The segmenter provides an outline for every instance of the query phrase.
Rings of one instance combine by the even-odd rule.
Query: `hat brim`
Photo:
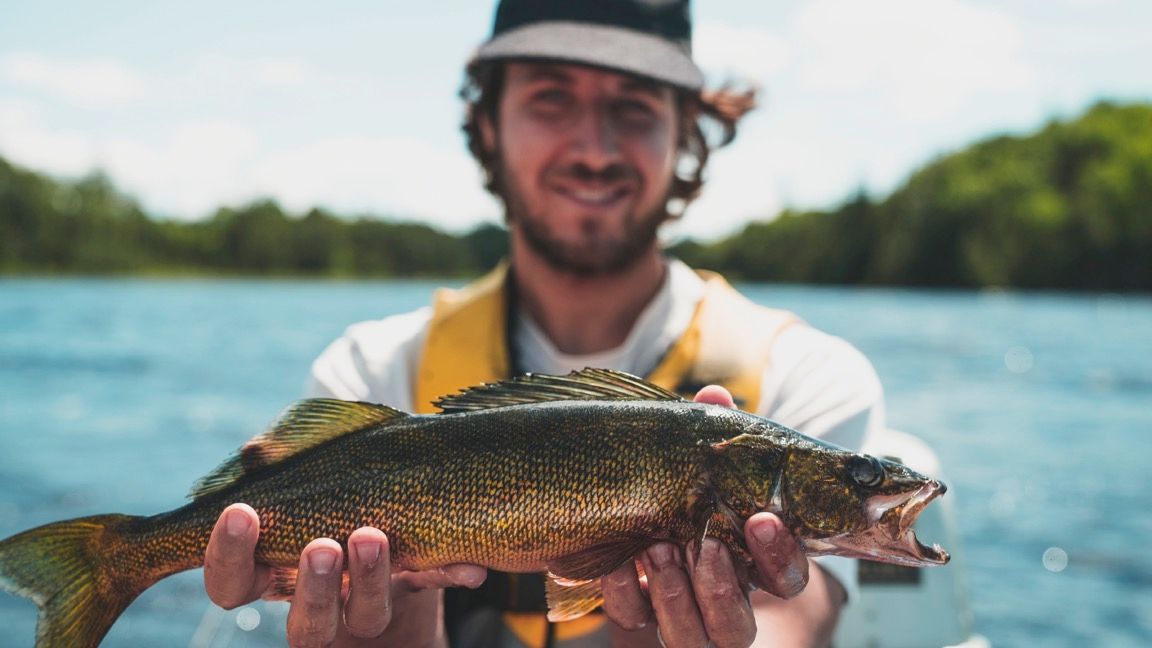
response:
[[[685,50],[673,43],[661,38],[617,27],[578,22],[553,21],[532,24],[504,32],[481,46],[476,57],[483,61],[518,59],[540,59],[589,65],[646,77],[690,90],[700,90],[704,83],[703,75]]]

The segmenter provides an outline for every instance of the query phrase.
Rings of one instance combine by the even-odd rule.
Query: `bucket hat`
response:
[[[691,58],[691,21],[688,0],[502,0],[497,7],[491,37],[478,49],[477,58],[482,61],[521,59],[583,64],[642,76],[690,90],[699,90],[703,85],[703,75]]]

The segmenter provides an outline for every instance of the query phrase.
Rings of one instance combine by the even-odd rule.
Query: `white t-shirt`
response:
[[[884,429],[885,419],[881,385],[869,361],[848,342],[800,323],[786,328],[774,343],[761,386],[762,399],[757,413],[805,433],[851,449],[859,449],[871,433]],[[407,411],[414,411],[413,390],[432,310],[427,306],[416,311],[352,325],[313,362],[309,395],[382,403]],[[523,370],[541,373],[562,374],[587,367],[613,368],[642,376],[653,370],[671,344],[685,332],[704,290],[703,280],[682,262],[672,260],[660,291],[641,314],[632,330],[620,347],[592,354],[574,355],[559,351],[526,312],[519,312],[511,343]],[[857,588],[855,561],[833,557],[821,557],[820,565],[837,576],[852,598]]]

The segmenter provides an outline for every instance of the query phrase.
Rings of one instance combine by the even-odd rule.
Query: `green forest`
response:
[[[680,241],[670,251],[695,266],[719,270],[737,280],[930,287],[1003,287],[1152,292],[1152,105],[1101,102],[1073,120],[1053,121],[1032,135],[992,137],[925,164],[887,197],[875,198],[861,192],[829,211],[785,211],[774,218],[750,223],[741,231],[716,242]],[[471,276],[489,267],[507,251],[506,233],[492,224],[458,236],[425,224],[372,216],[344,217],[316,207],[304,214],[288,214],[271,199],[218,210],[206,221],[184,222],[154,218],[99,173],[74,182],[54,179],[0,160],[0,274],[204,274],[356,277]]]

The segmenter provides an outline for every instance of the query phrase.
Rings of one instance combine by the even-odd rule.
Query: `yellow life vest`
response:
[[[732,393],[741,409],[755,412],[760,403],[762,378],[774,343],[782,331],[801,320],[790,312],[756,305],[735,290],[717,273],[698,271],[705,281],[705,291],[684,334],[673,344],[647,379],[661,386],[691,397],[699,387],[709,384],[723,385]],[[509,377],[511,370],[508,343],[507,265],[502,263],[485,276],[460,290],[439,289],[434,297],[433,311],[414,387],[413,400],[417,413],[435,413],[434,400],[464,388]]]
[[[735,290],[717,273],[699,272],[706,284],[704,293],[684,334],[671,346],[647,380],[690,398],[704,385],[717,384],[726,387],[742,410],[756,411],[762,401],[761,386],[772,346],[782,331],[801,320],[789,312],[756,305]],[[498,381],[509,377],[512,369],[508,343],[509,335],[508,265],[503,262],[488,274],[460,290],[439,289],[434,297],[433,309],[414,387],[414,403],[417,413],[435,413],[434,400],[473,385]],[[606,620],[599,612],[549,627],[542,612],[503,612],[503,623],[525,647],[543,646],[549,636],[560,642],[581,638],[601,629]],[[507,575],[500,597],[508,596],[524,579],[516,575]]]

